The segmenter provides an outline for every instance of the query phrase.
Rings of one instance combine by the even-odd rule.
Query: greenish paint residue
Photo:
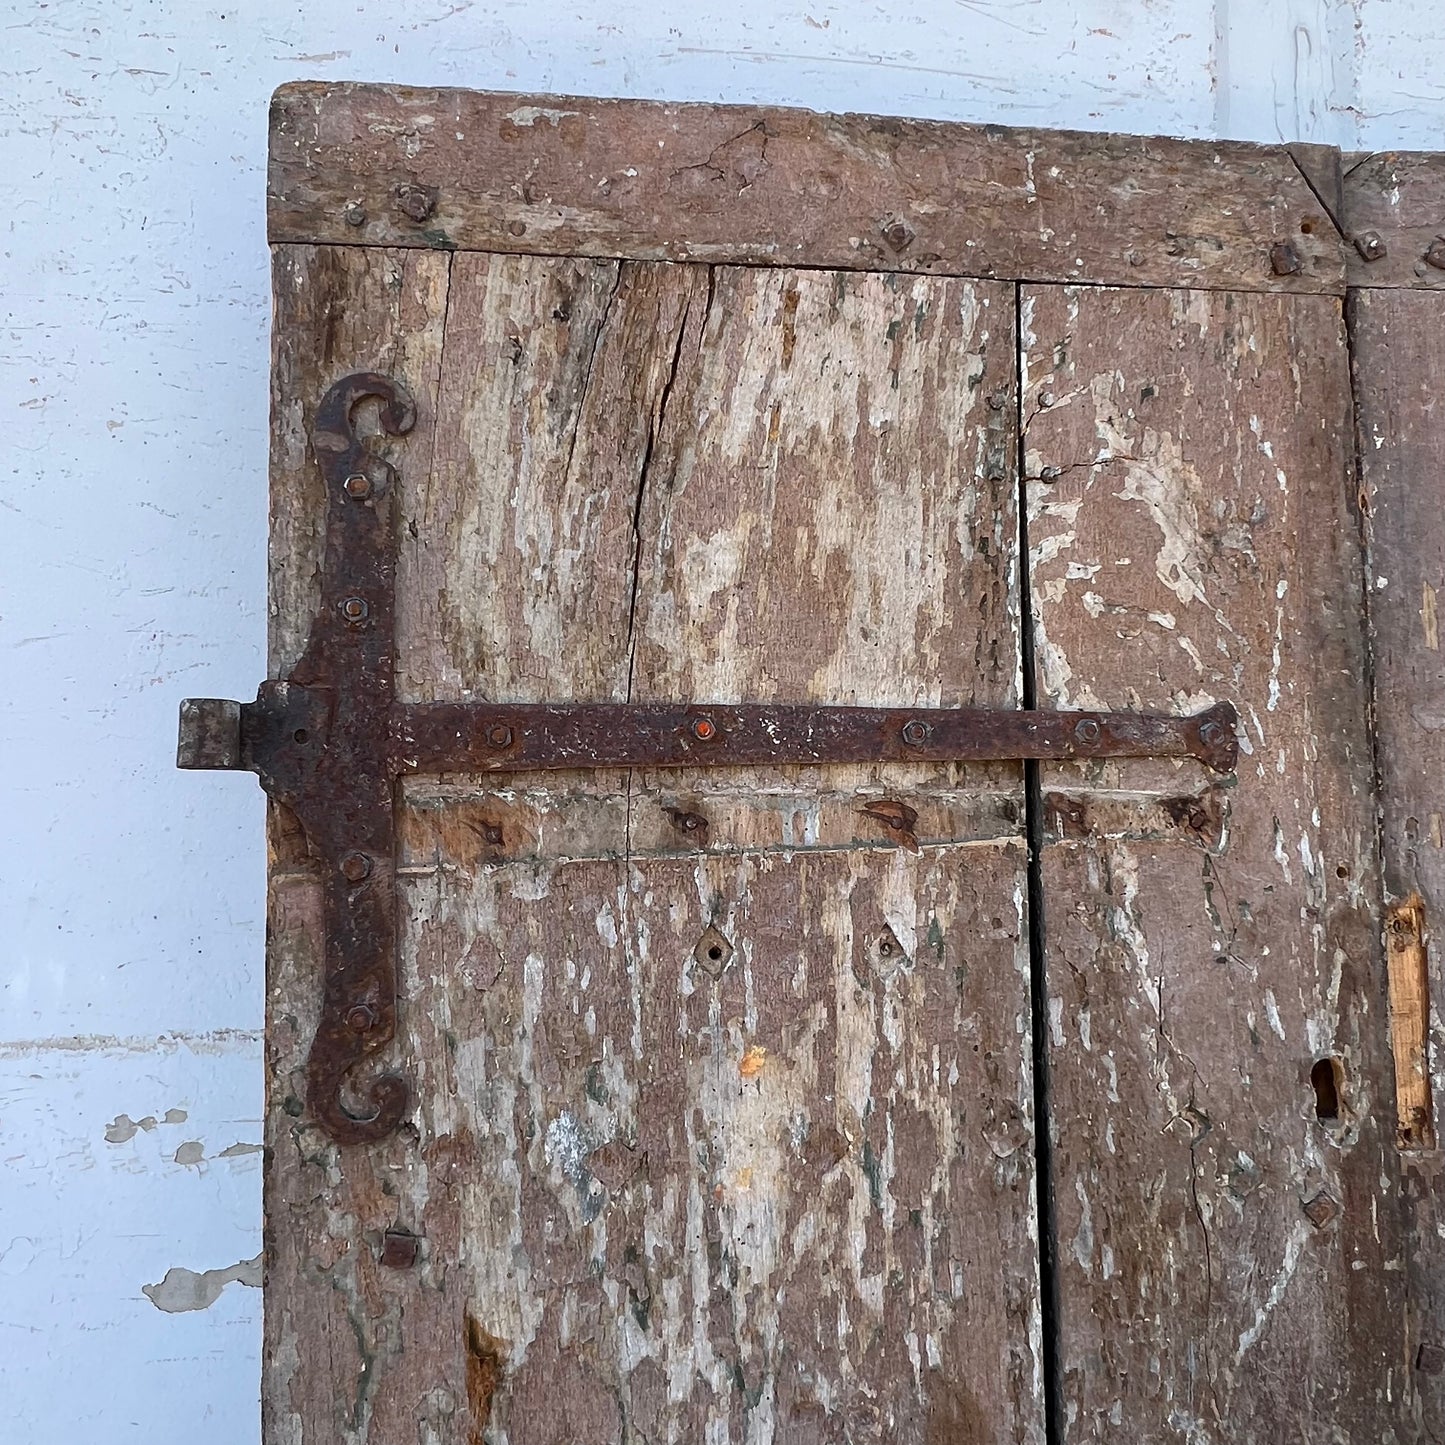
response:
[[[599,1105],[606,1105],[611,1097],[603,1078],[601,1063],[594,1062],[590,1064],[586,1072],[584,1088],[588,1098]]]
[[[936,916],[931,915],[927,935],[928,944],[933,948],[937,959],[941,962],[945,951],[943,930]]]
[[[868,1181],[870,1200],[874,1208],[881,1211],[882,1207],[882,1183],[880,1162],[874,1152],[870,1141],[865,1141],[862,1149],[861,1166]]]
[[[429,246],[434,249],[448,251],[456,251],[458,247],[456,242],[439,229],[427,229],[421,233]]]

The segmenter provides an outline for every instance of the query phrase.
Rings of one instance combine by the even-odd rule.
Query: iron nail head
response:
[[[414,1266],[418,1258],[419,1237],[404,1229],[389,1229],[384,1233],[380,1262],[382,1266],[394,1269],[406,1269]]]
[[[376,1019],[374,1011],[366,1005],[355,1005],[347,1011],[345,1018],[347,1027],[353,1032],[358,1034],[367,1032],[374,1026]]]
[[[1385,257],[1387,250],[1386,244],[1377,230],[1367,230],[1355,236],[1355,244],[1358,254],[1367,262],[1373,262]]]
[[[348,597],[341,603],[341,612],[346,621],[354,624],[365,620],[369,614],[369,606],[365,600],[359,597]]]
[[[396,204],[401,211],[413,221],[419,224],[431,218],[435,210],[439,197],[439,191],[436,187],[407,183],[398,187],[395,193]]]
[[[1282,276],[1298,274],[1302,269],[1302,259],[1291,241],[1278,241],[1270,249],[1270,262],[1274,274]]]
[[[498,723],[491,726],[487,733],[487,740],[492,747],[499,749],[505,749],[511,746],[514,736],[511,727],[505,724]]]
[[[1319,1229],[1327,1226],[1340,1214],[1340,1205],[1330,1194],[1321,1190],[1302,1204],[1302,1210],[1313,1227]]]
[[[346,477],[343,485],[347,495],[354,499],[365,499],[371,494],[372,486],[371,480],[363,473],[357,472]]]
[[[1435,237],[1424,256],[1425,263],[1434,269],[1445,270],[1445,236]]]
[[[902,218],[896,218],[885,223],[880,229],[886,244],[896,253],[901,252],[909,246],[915,237],[915,231]]]
[[[348,882],[359,883],[365,880],[373,869],[371,859],[364,853],[352,850],[341,859],[340,870]]]
[[[1205,746],[1214,747],[1224,741],[1224,731],[1221,725],[1215,721],[1208,721],[1201,725],[1199,734],[1201,741]]]

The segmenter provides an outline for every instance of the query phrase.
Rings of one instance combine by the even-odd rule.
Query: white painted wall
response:
[[[0,757],[0,1438],[15,1444],[248,1445],[257,1440],[259,1249],[263,852],[261,794],[249,777],[177,774],[171,766],[176,702],[184,694],[247,696],[263,671],[268,288],[263,192],[267,96],[284,79],[325,77],[705,100],[753,101],[1049,126],[1445,148],[1445,18],[1417,0],[605,0],[218,0],[9,0],[3,18],[6,191],[0,217],[3,240],[0,497]]]

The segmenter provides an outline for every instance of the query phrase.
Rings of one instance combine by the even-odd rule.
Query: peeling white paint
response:
[[[259,1289],[262,1282],[263,1255],[259,1254],[252,1258],[226,1267],[197,1272],[178,1266],[170,1268],[160,1283],[143,1285],[142,1291],[159,1310],[169,1313],[188,1312],[208,1309],[216,1302],[225,1286],[232,1283]]]

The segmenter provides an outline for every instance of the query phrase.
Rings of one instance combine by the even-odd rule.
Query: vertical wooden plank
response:
[[[1042,704],[1190,709],[1223,697],[1240,707],[1242,756],[1236,779],[1213,781],[1192,764],[1116,763],[1046,770],[1045,786],[1073,802],[1043,854],[1066,1439],[1396,1440],[1405,1390],[1402,1255],[1365,710],[1358,527],[1353,512],[1347,362],[1338,302],[1195,293],[1025,288],[1023,346],[1031,574]],[[1114,825],[1089,833],[1093,800],[1108,793]],[[1137,821],[1120,816],[1119,797],[1143,804]]]
[[[1428,1439],[1445,1434],[1445,1222],[1438,1110],[1445,1083],[1445,1039],[1438,1008],[1442,987],[1437,925],[1445,906],[1445,808],[1440,781],[1445,772],[1445,674],[1440,661],[1439,597],[1445,586],[1445,522],[1441,506],[1440,460],[1445,451],[1445,423],[1436,392],[1445,369],[1445,296],[1428,291],[1362,290],[1350,294],[1362,495],[1368,520],[1371,632],[1385,890],[1389,906],[1392,1016],[1398,1124],[1410,1213],[1410,1360],[1422,1427]]]
[[[744,1074],[719,1086],[692,1064],[661,1075],[695,1114],[661,1130],[673,1158],[700,1144],[712,1162],[706,1228],[752,1275],[732,1288],[709,1266],[718,1349],[737,1349],[740,1378],[773,1394],[774,1423],[756,1437],[735,1404],[725,1439],[926,1441],[1041,1438],[1041,1378],[1020,768],[753,769],[639,779],[632,810],[635,832],[659,802],[709,818],[744,790],[791,798],[798,842],[816,834],[816,798],[853,796],[851,828],[800,871],[784,850],[741,863],[715,855],[674,877],[633,869],[630,898],[640,936],[685,945],[716,927],[743,952],[713,998],[714,1051]],[[690,318],[644,496],[632,698],[1014,705],[1018,686],[1012,288],[938,280],[718,268],[704,310]],[[860,810],[884,798],[916,809],[926,842],[919,853],[867,847],[880,836]],[[658,981],[643,1028],[671,1039],[672,988]],[[776,960],[749,936],[763,919],[795,942]],[[730,1417],[712,1408],[679,1438],[711,1440]],[[706,1034],[696,1002],[677,1051]],[[944,818],[964,800],[970,824],[954,832]]]
[[[271,809],[267,979],[266,1257],[262,1437],[270,1442],[364,1439],[373,1425],[401,1434],[395,1402],[381,1390],[379,1363],[400,1346],[404,1318],[409,1347],[435,1359],[438,1384],[460,1379],[453,1327],[443,1292],[409,1290],[404,1275],[380,1265],[386,1230],[411,1222],[398,1206],[392,1181],[409,1169],[408,1144],[402,1136],[372,1150],[340,1151],[304,1118],[304,1063],[316,1022],[323,963],[320,886],[299,831],[282,808]],[[362,252],[349,248],[285,246],[274,249],[270,573],[270,676],[284,676],[301,653],[318,603],[326,496],[308,439],[314,408],[334,381],[356,370],[378,370],[399,379],[418,400],[418,425],[405,440],[377,442],[409,488],[426,469],[433,441],[449,277],[448,257],[417,252]],[[405,1428],[416,1434],[415,1412]]]

